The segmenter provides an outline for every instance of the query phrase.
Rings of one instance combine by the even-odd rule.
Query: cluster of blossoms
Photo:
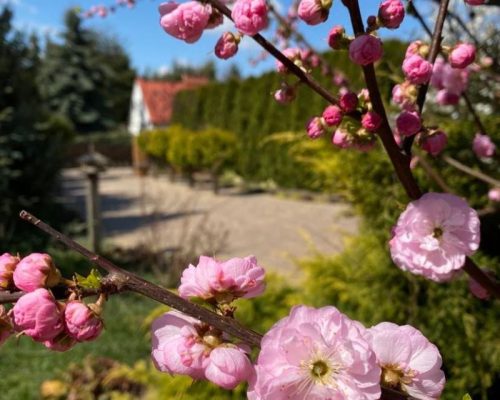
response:
[[[154,321],[152,328],[152,358],[159,371],[187,375],[197,380],[206,379],[226,389],[232,389],[242,382],[249,382],[248,399],[253,400],[267,400],[345,398],[374,400],[380,398],[381,384],[404,392],[416,399],[437,399],[443,389],[445,380],[439,350],[413,327],[385,323],[366,329],[361,323],[352,320],[333,307],[315,308],[299,306],[293,308],[289,316],[276,323],[262,339],[260,352],[256,362],[252,363],[248,347],[233,343],[222,332],[190,317],[177,312],[168,312]],[[264,272],[253,257],[235,258],[223,263],[209,257],[200,257],[198,266],[190,265],[183,273],[178,293],[185,298],[195,297],[203,299],[221,314],[232,316],[235,309],[229,304],[239,297],[252,298],[264,291]]]
[[[91,8],[81,14],[83,18],[91,18],[95,16],[99,16],[99,17],[103,18],[107,17],[110,13],[114,13],[117,9],[117,7],[122,7],[127,6],[125,7],[131,8],[135,6],[137,0],[116,0],[116,5],[109,6],[99,5],[92,6]]]
[[[95,340],[100,334],[104,324],[100,318],[102,302],[102,298],[95,304],[86,304],[72,297],[65,303],[57,301],[50,290],[60,284],[62,280],[61,275],[48,254],[33,253],[21,259],[8,253],[4,253],[0,258],[0,290],[21,290],[25,293],[15,304],[8,313],[2,306],[0,310],[0,343],[4,341],[13,333],[22,334],[30,337],[35,341],[43,343],[47,348],[57,351],[66,351],[79,342]]]

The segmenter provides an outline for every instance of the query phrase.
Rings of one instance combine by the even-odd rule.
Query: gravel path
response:
[[[356,233],[357,221],[347,204],[290,200],[267,194],[240,194],[225,190],[217,196],[205,189],[190,188],[183,182],[172,183],[165,177],[138,177],[128,168],[112,168],[103,174],[100,183],[101,205],[105,240],[121,247],[133,247],[143,243],[156,251],[166,251],[185,246],[191,246],[200,252],[222,258],[254,254],[262,265],[293,279],[299,276],[299,272],[293,261],[294,258],[306,256],[316,249],[325,253],[334,253],[342,250],[343,235]],[[69,169],[63,173],[64,199],[68,205],[77,209],[84,215],[85,183],[79,170]]]

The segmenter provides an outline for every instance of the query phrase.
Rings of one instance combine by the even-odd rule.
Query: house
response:
[[[174,101],[176,94],[182,91],[194,89],[208,84],[209,80],[203,77],[183,76],[180,81],[149,80],[141,78],[137,78],[134,83],[131,98],[131,104],[130,108],[128,130],[133,137],[132,146],[132,156],[134,168],[138,171],[145,168],[147,163],[147,158],[140,150],[137,144],[137,137],[141,132],[159,127],[166,126],[170,123],[172,117]]]

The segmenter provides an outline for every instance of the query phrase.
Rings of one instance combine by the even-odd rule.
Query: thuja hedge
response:
[[[306,87],[300,87],[295,101],[288,105],[279,105],[270,94],[279,89],[283,76],[273,72],[243,80],[231,80],[221,83],[215,83],[193,91],[187,91],[177,95],[174,103],[173,122],[192,129],[202,129],[209,126],[233,131],[237,134],[242,152],[238,157],[237,172],[247,178],[255,179],[263,160],[258,153],[258,145],[261,139],[271,133],[286,131],[302,131],[308,119],[327,105],[322,98],[313,94]],[[391,87],[391,76],[397,76],[406,44],[396,41],[385,41],[384,50],[387,55],[377,68],[383,78],[381,90],[385,97],[389,99]],[[353,69],[346,52],[330,53],[324,55],[332,68],[343,73],[347,78],[352,88],[360,89],[362,85],[362,77],[358,69]],[[336,91],[330,77],[326,78],[316,72],[315,78],[327,88]],[[288,82],[294,82],[295,78],[287,76]]]

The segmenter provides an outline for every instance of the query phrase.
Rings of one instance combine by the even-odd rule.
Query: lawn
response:
[[[150,345],[143,327],[144,318],[158,304],[134,294],[124,294],[119,296],[114,296],[105,307],[104,318],[106,329],[100,338],[94,342],[78,345],[68,352],[62,353],[48,351],[42,345],[33,342],[27,337],[20,338],[17,344],[15,338],[9,339],[0,349],[0,399],[11,400],[30,400],[39,398],[39,386],[44,380],[56,378],[71,362],[79,362],[89,355],[108,357],[130,364],[137,360],[149,357]]]

